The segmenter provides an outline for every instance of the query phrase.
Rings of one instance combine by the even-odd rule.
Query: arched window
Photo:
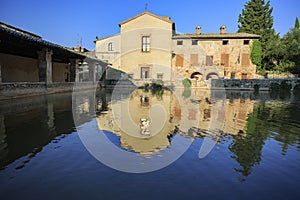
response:
[[[111,41],[108,45],[108,51],[113,51],[113,43]]]

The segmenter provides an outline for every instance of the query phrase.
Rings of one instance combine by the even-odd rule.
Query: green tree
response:
[[[299,21],[297,17],[296,19],[294,28],[290,29],[290,31],[283,36],[282,40],[282,44],[285,49],[285,60],[291,64],[290,71],[294,73],[300,73],[300,36]]]
[[[260,71],[261,69],[262,53],[262,47],[260,42],[258,41],[260,40],[254,40],[252,45],[251,48],[251,59],[252,63],[256,65],[257,66],[257,70]]]
[[[273,18],[272,14],[273,8],[270,7],[270,1],[265,2],[264,0],[251,0],[247,2],[246,3],[242,12],[239,16],[238,21],[239,22],[238,29],[239,27],[238,32],[242,32],[261,35],[260,36],[262,37],[258,40],[261,42],[262,50],[262,65],[264,66],[269,64],[271,60],[268,60],[269,56],[266,56],[267,52],[267,47],[273,38],[275,34],[275,30],[273,28]]]
[[[300,28],[299,21],[298,17],[296,17],[294,29],[299,29]]]
[[[293,64],[287,58],[287,49],[285,45],[283,43],[279,35],[279,34],[275,35],[274,35],[268,43],[265,48],[265,61],[268,61],[268,63],[265,63],[265,69],[273,71],[275,71],[278,73],[287,72]]]

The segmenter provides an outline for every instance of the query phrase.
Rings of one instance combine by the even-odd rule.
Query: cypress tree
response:
[[[266,65],[270,63],[270,62],[266,56],[266,48],[269,42],[274,38],[275,32],[273,28],[273,18],[272,13],[273,9],[270,5],[270,1],[265,2],[264,0],[248,0],[250,1],[246,2],[244,8],[239,16],[238,21],[239,23],[238,28],[238,32],[242,32],[261,35],[260,36],[262,37],[259,39],[260,43],[261,43],[263,56],[262,65]]]
[[[295,30],[299,29],[300,25],[299,26],[299,21],[298,17],[296,17],[294,29],[297,29]]]

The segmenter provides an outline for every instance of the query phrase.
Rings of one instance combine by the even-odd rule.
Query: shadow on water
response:
[[[20,169],[24,167],[36,154],[42,150],[44,146],[51,142],[55,143],[64,138],[66,134],[72,133],[75,129],[72,114],[72,107],[71,94],[60,94],[58,95],[53,95],[18,99],[1,102],[0,107],[0,122],[1,126],[0,135],[1,142],[0,153],[0,168],[3,168],[20,157],[27,156],[21,165],[16,167],[16,169]]]

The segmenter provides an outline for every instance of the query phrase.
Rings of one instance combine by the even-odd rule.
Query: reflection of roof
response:
[[[166,22],[173,24],[174,22],[170,20],[170,17],[168,16],[159,16],[147,11],[144,12],[139,14],[120,23],[119,26],[121,26],[126,23],[146,14],[150,15],[151,16],[159,19]]]
[[[260,38],[260,36],[255,34],[241,33],[222,33],[224,34],[218,33],[202,33],[199,35],[198,35],[194,33],[187,33],[185,34],[175,34],[173,37],[173,39],[188,39],[192,38],[197,39],[228,39],[243,38],[256,39]]]

